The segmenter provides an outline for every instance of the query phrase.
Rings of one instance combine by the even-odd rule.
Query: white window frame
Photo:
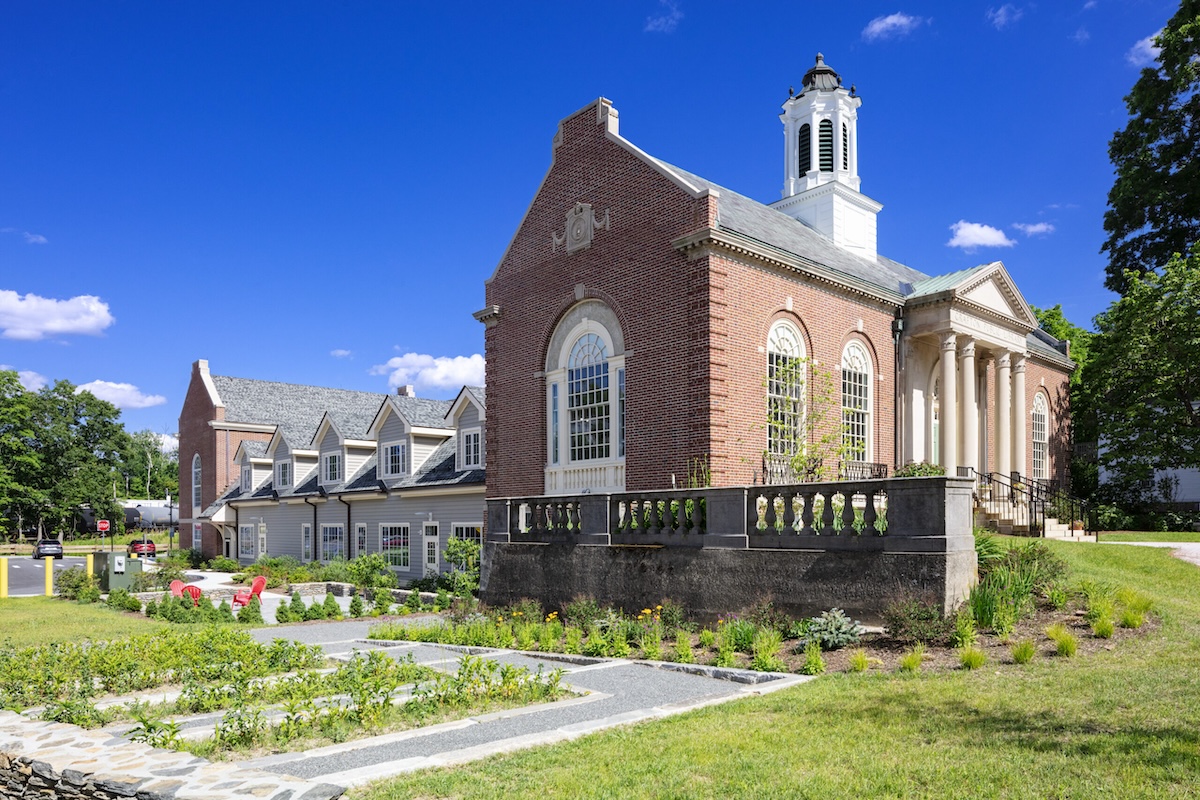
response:
[[[275,482],[276,488],[283,488],[290,487],[292,483],[291,461],[281,461],[276,464],[275,474],[276,476]]]
[[[320,483],[323,485],[336,484],[342,482],[345,465],[342,453],[328,453],[321,456],[321,468]],[[330,465],[336,461],[337,467],[337,472],[336,477],[330,477],[331,472]]]
[[[854,461],[872,462],[874,457],[873,438],[873,361],[867,348],[861,341],[853,340],[846,344],[843,350],[841,364],[841,383],[842,439],[844,448]],[[861,448],[854,447],[860,442]]]
[[[772,324],[767,341],[767,454],[779,458],[790,458],[796,455],[797,447],[805,446],[807,401],[807,363],[805,342],[800,328],[789,319],[780,319]],[[777,376],[777,370],[789,369],[793,374]],[[789,378],[787,386],[782,385]]]
[[[330,524],[322,523],[320,527],[321,532],[320,551],[320,562],[327,563],[338,558],[346,558],[345,543],[345,526],[341,524]],[[337,546],[331,548],[331,544]]]
[[[252,491],[253,487],[253,467],[244,465],[241,469],[241,489],[244,493]]]
[[[256,540],[256,526],[252,524],[240,524],[238,527],[238,555],[239,559],[248,558],[253,559],[256,555],[255,550]]]
[[[1032,466],[1032,478],[1036,480],[1049,480],[1049,424],[1050,420],[1049,405],[1043,392],[1037,392],[1034,397],[1033,406],[1031,412],[1031,426],[1032,448],[1031,452]]]
[[[407,441],[393,441],[381,445],[380,454],[380,461],[383,467],[382,474],[386,477],[394,477],[408,474],[408,454]],[[394,471],[391,456],[391,451],[399,447],[399,469]]]
[[[482,429],[477,427],[462,430],[460,436],[459,459],[459,470],[483,468]]]
[[[302,552],[302,559],[304,563],[311,563],[313,551],[312,530],[312,525],[308,523],[301,524]]]
[[[355,523],[355,548],[354,557],[360,556],[367,552],[367,525],[364,523]]]
[[[440,537],[440,523],[436,521],[427,521],[422,524],[422,535],[423,575],[437,574],[440,570],[439,559]]]
[[[484,539],[484,528],[482,520],[477,522],[451,522],[451,529],[455,538],[465,539],[468,538],[474,540],[482,546]],[[469,535],[464,535],[473,530]]]
[[[197,514],[202,508],[202,461],[200,455],[197,453],[193,455],[191,476],[192,484],[191,488],[192,500],[192,505]]]
[[[380,551],[383,555],[385,560],[390,567],[407,570],[411,567],[411,549],[410,526],[406,523],[381,523],[379,527],[380,537]]]

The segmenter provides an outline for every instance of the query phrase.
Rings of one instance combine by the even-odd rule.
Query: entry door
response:
[[[440,571],[438,554],[439,546],[439,527],[437,522],[425,522],[423,526],[424,558],[424,571],[426,575],[436,574]]]

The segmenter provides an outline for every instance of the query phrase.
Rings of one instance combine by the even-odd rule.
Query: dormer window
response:
[[[336,483],[342,481],[342,454],[332,453],[322,457],[322,483]]]
[[[249,466],[243,466],[241,472],[241,490],[244,492],[249,492],[253,487],[253,469]]]
[[[482,467],[482,454],[481,431],[478,427],[464,431],[461,436],[460,468],[465,469],[476,469]]]
[[[291,462],[281,462],[276,465],[276,488],[291,487],[292,477]]]
[[[390,477],[402,475],[407,473],[407,450],[405,442],[384,444],[382,448],[381,460],[384,476]]]

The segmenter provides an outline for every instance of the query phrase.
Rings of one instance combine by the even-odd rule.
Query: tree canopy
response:
[[[1095,413],[1103,438],[1100,461],[1121,485],[1131,486],[1152,478],[1154,470],[1200,467],[1200,243],[1186,256],[1173,257],[1160,272],[1126,273],[1126,294],[1096,319],[1099,335],[1095,338],[1085,380],[1092,384],[1097,399]]]
[[[1180,7],[1155,40],[1160,49],[1155,66],[1145,68],[1125,101],[1131,117],[1125,129],[1114,134],[1108,151],[1117,175],[1109,196],[1103,225],[1108,235],[1101,251],[1109,253],[1106,287],[1123,295],[1128,289],[1127,273],[1142,274],[1162,267],[1175,253],[1187,253],[1200,238],[1200,21],[1200,0],[1183,0]]]

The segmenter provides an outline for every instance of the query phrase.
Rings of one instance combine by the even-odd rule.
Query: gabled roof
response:
[[[384,480],[383,484],[390,490],[417,489],[431,487],[448,486],[483,485],[485,481],[485,469],[461,471],[456,470],[457,434],[443,442],[427,459],[418,471],[410,475]],[[371,457],[353,479],[345,484],[339,491],[351,492],[366,491],[379,491],[381,482],[378,475],[377,458]]]
[[[407,422],[410,427],[433,428],[447,430],[446,417],[452,405],[451,401],[420,398],[390,394],[378,408],[367,429],[367,436],[377,436],[389,413],[395,414]]]
[[[485,387],[464,386],[451,404],[444,418],[449,420],[458,416],[466,404],[472,403],[478,408],[480,419],[485,419],[486,415]]]
[[[243,456],[253,459],[265,459],[266,455],[268,443],[258,441],[242,440],[239,444],[235,452],[234,457],[234,462],[240,462]]]
[[[950,299],[972,305],[987,312],[1014,319],[1032,329],[1038,327],[1038,322],[1016,284],[1000,260],[964,270],[923,280],[913,285],[909,300],[929,300]]]
[[[275,425],[292,448],[309,443],[326,410],[337,410],[352,417],[366,413],[369,420],[386,396],[379,393],[367,392],[213,375],[211,378],[220,403],[225,407],[225,421],[253,424]]]

